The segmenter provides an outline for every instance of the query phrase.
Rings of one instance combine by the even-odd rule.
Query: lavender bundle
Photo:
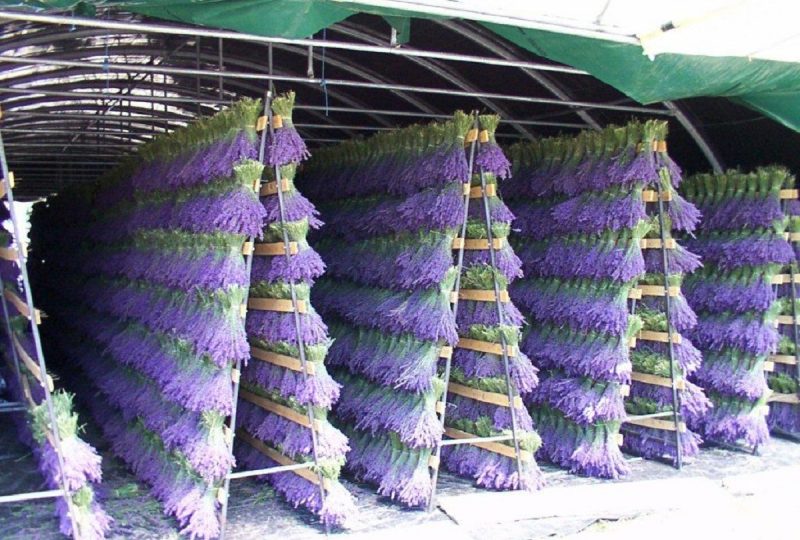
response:
[[[771,285],[772,277],[794,258],[793,249],[784,237],[787,221],[780,208],[780,190],[789,173],[780,168],[765,168],[749,174],[733,171],[719,175],[697,175],[686,182],[683,189],[687,198],[696,204],[705,217],[695,239],[687,240],[688,247],[703,258],[704,268],[687,278],[685,288],[688,301],[698,315],[698,324],[691,333],[692,340],[703,353],[703,365],[694,373],[694,381],[705,388],[714,407],[708,414],[690,424],[708,439],[757,446],[769,441],[765,405],[769,394],[764,373],[765,360],[777,351],[780,339],[775,323],[780,307]]]
[[[258,255],[254,256],[249,297],[291,303],[293,284],[298,304],[304,308],[299,315],[300,334],[298,338],[294,312],[250,309],[247,316],[246,329],[253,350],[251,359],[243,370],[237,423],[247,435],[237,443],[236,454],[240,463],[254,469],[279,465],[258,449],[264,445],[296,462],[314,461],[311,427],[297,423],[297,415],[306,420],[310,408],[313,414],[317,456],[324,483],[322,488],[303,475],[291,472],[269,475],[264,478],[294,506],[303,506],[319,516],[323,524],[342,525],[353,515],[355,509],[351,496],[337,481],[348,447],[347,438],[327,421],[327,412],[339,398],[340,386],[326,371],[324,360],[331,343],[325,324],[310,304],[310,290],[315,280],[323,274],[324,266],[319,256],[306,240],[307,232],[321,225],[316,209],[295,187],[294,178],[299,162],[307,157],[305,146],[290,123],[295,93],[275,97],[272,105],[274,130],[268,140],[268,161],[274,166],[268,170],[267,194],[260,198],[267,215],[262,242],[276,248],[275,255]],[[284,251],[284,235],[297,252],[287,258]],[[304,375],[299,355],[302,346],[309,374]],[[281,218],[278,189],[284,205],[284,223]],[[271,409],[262,408],[265,401],[279,406]],[[298,414],[279,414],[286,408]],[[319,492],[325,490],[324,506]],[[279,171],[280,180],[275,178],[275,166]]]
[[[13,303],[5,302],[9,312],[9,322],[16,344],[9,342],[6,332],[2,332],[5,362],[0,368],[0,377],[5,380],[10,397],[15,401],[29,404],[29,409],[25,415],[12,414],[20,440],[31,449],[47,485],[51,489],[62,489],[63,483],[70,494],[69,501],[62,498],[56,499],[56,510],[62,534],[71,536],[75,528],[81,538],[94,539],[104,538],[110,527],[111,521],[96,498],[95,487],[102,481],[101,458],[93,447],[81,439],[77,413],[73,411],[72,395],[60,389],[50,392],[56,415],[56,433],[51,423],[43,385],[52,383],[52,377],[47,373],[44,381],[28,362],[18,361],[18,370],[12,362],[12,347],[23,352],[35,362],[37,357],[29,320],[19,312]],[[3,285],[10,293],[20,297],[19,270],[16,263],[3,259],[0,263]],[[11,247],[11,235],[0,229],[0,245]],[[54,436],[57,432],[63,461],[63,470],[59,464]]]
[[[624,427],[624,450],[649,458],[662,458],[677,461],[677,445],[679,440],[682,458],[694,458],[698,453],[702,440],[699,434],[684,427],[686,418],[693,425],[707,413],[711,406],[702,389],[687,379],[700,367],[701,355],[687,337],[697,323],[697,318],[681,290],[683,275],[694,271],[700,267],[699,259],[684,248],[673,238],[672,229],[690,233],[694,231],[699,220],[699,213],[691,203],[681,199],[674,187],[667,168],[660,168],[662,205],[670,215],[669,207],[677,202],[687,217],[675,225],[669,214],[664,217],[667,264],[667,278],[670,307],[670,317],[666,317],[665,272],[661,247],[645,250],[645,275],[639,282],[642,298],[634,304],[637,314],[642,321],[642,329],[663,341],[639,339],[631,354],[633,370],[630,395],[625,402],[625,409],[629,416],[651,415],[673,411],[672,376],[676,379],[680,419],[678,438],[674,437],[675,426],[672,417],[656,418],[629,421]],[[653,190],[656,200],[647,208],[652,224],[645,241],[661,243],[660,222],[658,215],[658,190]],[[679,341],[667,344],[670,330]]]
[[[328,274],[313,289],[314,300],[328,322],[333,341],[328,356],[328,363],[336,368],[335,376],[342,385],[341,395],[334,411],[336,421],[351,441],[346,467],[362,480],[376,484],[379,493],[410,507],[426,505],[431,496],[429,459],[443,432],[435,409],[444,385],[436,370],[443,347],[452,347],[459,340],[449,298],[456,278],[451,247],[464,212],[462,186],[469,174],[463,144],[471,119],[459,113],[450,122],[383,133],[367,140],[351,141],[315,154],[301,176],[302,186],[321,211],[328,225],[319,231],[315,244],[328,265]]]
[[[266,211],[253,191],[264,167],[253,158],[257,155],[255,125],[260,103],[246,100],[221,113],[153,141],[140,149],[137,159],[128,161],[97,186],[66,192],[36,207],[32,218],[34,247],[40,262],[34,274],[54,324],[71,335],[63,345],[102,397],[103,405],[94,404],[106,432],[112,438],[112,447],[150,487],[168,514],[175,516],[182,532],[193,538],[213,538],[219,534],[219,489],[234,463],[223,423],[232,410],[232,364],[250,357],[242,311],[249,283],[242,247],[247,236],[261,236]]]
[[[521,276],[521,263],[507,241],[514,216],[498,195],[498,180],[510,177],[510,163],[495,142],[495,131],[500,119],[496,116],[483,115],[479,117],[481,133],[475,159],[475,171],[469,184],[477,190],[485,190],[487,199],[479,198],[471,200],[466,228],[467,241],[488,240],[486,216],[488,210],[493,241],[500,244],[495,253],[495,266],[491,265],[489,249],[465,250],[460,285],[460,292],[457,322],[460,341],[452,357],[446,426],[473,436],[486,437],[511,434],[515,426],[522,457],[521,472],[517,470],[516,456],[470,445],[447,446],[442,449],[442,464],[450,471],[475,478],[478,485],[494,489],[535,489],[543,486],[543,478],[532,456],[541,446],[541,440],[533,428],[531,416],[522,404],[497,405],[471,393],[470,389],[502,396],[507,401],[508,388],[501,347],[503,343],[507,346],[510,376],[515,394],[529,395],[538,383],[537,371],[529,359],[518,347],[524,317],[508,297],[508,285]],[[500,311],[495,300],[495,282],[501,296]],[[494,352],[485,352],[485,345],[494,345]],[[511,409],[513,405],[515,422],[512,427]],[[506,441],[506,445],[513,447],[513,441]]]
[[[512,295],[532,324],[523,340],[521,348],[541,370],[542,383],[527,399],[536,428],[542,437],[541,456],[578,474],[615,478],[628,472],[619,448],[619,427],[627,416],[623,399],[631,380],[630,343],[641,327],[641,319],[629,315],[627,301],[629,293],[646,271],[642,240],[651,228],[642,194],[644,189],[661,181],[660,169],[670,170],[675,183],[680,182],[676,165],[652,145],[665,135],[665,124],[649,122],[609,128],[597,133],[585,132],[576,137],[549,139],[512,147],[516,187],[509,193],[511,209],[517,214],[522,238],[517,243],[525,277],[512,287]],[[677,204],[669,210],[674,223],[691,221],[691,209]]]

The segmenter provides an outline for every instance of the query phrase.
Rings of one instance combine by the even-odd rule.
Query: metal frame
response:
[[[666,222],[665,217],[666,211],[664,207],[664,191],[660,178],[656,183],[657,205],[657,213],[659,224],[660,249],[663,277],[665,313],[667,325],[667,349],[669,364],[672,399],[672,410],[649,414],[630,416],[621,424],[620,432],[632,431],[625,426],[627,421],[672,417],[675,433],[674,439],[670,441],[665,437],[657,440],[675,445],[675,459],[673,463],[674,467],[679,470],[683,468],[683,459],[682,436],[680,427],[682,423],[681,402],[681,397],[677,387],[678,376],[674,351],[673,337],[677,334],[671,322],[672,301],[669,292],[670,287],[669,280],[670,275],[668,262]],[[635,298],[631,303],[631,314],[635,313],[636,305]]]
[[[43,388],[50,424],[48,432],[48,440],[54,447],[61,479],[59,489],[20,493],[0,497],[0,503],[11,503],[39,499],[63,497],[67,507],[74,539],[79,540],[82,536],[75,513],[70,493],[67,487],[63,452],[60,435],[58,429],[57,417],[50,389],[47,383],[47,369],[37,323],[35,307],[26,265],[27,256],[19,218],[14,202],[13,188],[6,157],[2,134],[0,130],[0,170],[13,226],[13,237],[16,243],[17,261],[20,270],[26,305],[30,315],[28,319],[34,343],[36,359],[43,380],[39,382]],[[22,388],[22,377],[28,377],[20,371],[19,358],[15,345],[15,339],[9,316],[8,302],[2,293],[2,306],[9,348],[13,362],[14,374]],[[0,412],[20,412],[19,407],[0,409]],[[5,285],[0,277],[0,289],[5,292]],[[25,410],[29,410],[27,404],[24,404]]]
[[[436,491],[440,466],[441,451],[443,447],[466,444],[513,441],[517,472],[519,480],[519,489],[524,489],[521,453],[519,442],[515,403],[516,392],[515,385],[510,373],[509,351],[505,336],[501,333],[501,347],[511,424],[511,435],[503,435],[484,437],[478,436],[460,439],[440,439],[432,452],[431,469],[431,496],[428,502],[428,512],[436,508]],[[478,172],[482,194],[481,197],[491,266],[496,269],[496,258],[486,179],[483,169],[479,167]],[[445,428],[449,386],[452,363],[452,355],[447,355],[443,372],[444,386],[442,396],[437,402],[441,407],[439,419],[443,433]],[[457,275],[453,290],[455,296],[452,302],[452,311],[454,320],[458,317],[459,297],[465,247],[463,240],[458,252],[456,265]],[[479,142],[477,138],[470,143],[468,162],[469,176],[465,186],[470,188],[475,171],[475,157]],[[469,190],[465,188],[463,218],[461,223],[460,236],[465,241],[468,221],[470,197]],[[504,325],[504,314],[502,306],[499,284],[495,273],[493,284],[497,312],[500,325]],[[473,129],[476,133],[479,129],[478,114],[474,112]]]

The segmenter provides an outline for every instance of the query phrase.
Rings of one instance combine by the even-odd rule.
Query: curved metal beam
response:
[[[703,154],[709,162],[712,168],[715,173],[722,173],[724,169],[723,163],[709,143],[708,143],[698,127],[697,128],[687,114],[674,101],[665,101],[664,105],[668,108],[673,111],[676,119],[686,130],[698,146]]]

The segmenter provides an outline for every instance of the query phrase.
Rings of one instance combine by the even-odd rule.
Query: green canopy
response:
[[[659,54],[651,61],[640,46],[603,39],[480,21],[481,24],[517,45],[538,55],[586,71],[635,100],[644,104],[690,97],[709,96],[727,97],[752,108],[796,131],[800,131],[800,64],[796,63],[734,56],[707,56],[667,53]],[[118,0],[83,2],[71,0],[0,0],[0,5],[40,8],[74,8],[77,14],[91,15],[95,5],[111,5],[155,18],[272,37],[303,38],[358,13],[369,13],[385,17],[433,18],[429,12],[377,6],[364,2],[337,0]],[[465,12],[464,20],[473,18],[469,12]],[[458,9],[458,3],[452,3],[453,9]]]

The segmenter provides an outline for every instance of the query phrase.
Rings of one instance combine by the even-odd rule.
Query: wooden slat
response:
[[[634,381],[652,385],[670,388],[672,387],[672,382],[671,378],[658,376],[652,374],[637,372],[631,372],[631,380]],[[678,390],[685,390],[686,386],[684,379],[679,378],[675,380],[675,385]]]
[[[789,240],[792,242],[800,242],[800,232],[793,232],[789,233]]]
[[[468,144],[478,140],[478,129],[476,128],[471,128],[467,133],[465,137],[465,144]]]
[[[628,342],[628,347],[632,349],[636,347],[637,343],[636,341],[636,337],[631,337]]]
[[[252,254],[254,246],[253,242],[246,241],[243,245],[242,250],[242,254],[246,256]]]
[[[660,249],[662,245],[661,239],[655,238],[645,238],[641,240],[640,245],[641,249]],[[677,245],[675,239],[671,238],[667,238],[665,244],[665,249],[675,249]]]
[[[669,431],[675,431],[675,423],[670,420],[664,420],[656,418],[644,418],[642,419],[630,419],[623,421],[626,423],[654,429]],[[686,424],[683,422],[679,422],[679,428],[681,433],[686,432]]]
[[[13,343],[18,355],[22,360],[26,367],[42,385],[47,384],[48,390],[52,392],[54,389],[54,384],[52,378],[47,373],[43,376],[38,364],[25,350],[17,338],[16,334],[12,334]]]
[[[510,402],[507,395],[498,393],[484,391],[476,389],[456,383],[451,382],[448,386],[448,392],[479,401],[498,405],[504,407],[508,407]],[[522,408],[524,405],[519,395],[514,397],[515,408]]]
[[[796,394],[786,394],[772,393],[768,399],[769,402],[773,402],[793,404],[800,404],[800,397]]]
[[[302,363],[300,359],[276,353],[253,346],[251,346],[251,356],[258,360],[285,368],[297,372],[303,372]],[[316,371],[314,363],[306,361],[306,373],[310,376],[315,375]]]
[[[624,438],[623,434],[619,433],[617,433],[615,437],[615,440],[618,446],[622,446],[624,442]]]
[[[239,396],[243,399],[265,410],[282,417],[306,428],[310,428],[311,424],[307,416],[283,405],[274,402],[268,399],[253,393],[245,389],[240,389]],[[315,424],[315,428],[319,428]]]
[[[502,356],[503,352],[502,344],[489,342],[466,338],[460,338],[457,347],[464,349],[472,350]],[[507,346],[507,355],[513,358],[516,354],[516,349],[512,346]]]
[[[474,199],[478,199],[483,197],[483,190],[481,186],[477,186],[475,187],[471,187],[469,193],[469,198]],[[489,197],[494,197],[497,193],[495,184],[486,184],[486,195]]]
[[[624,397],[628,397],[630,394],[630,386],[628,385],[620,385],[619,388],[619,392],[620,396]]]
[[[256,122],[256,131],[260,131],[264,130],[267,126],[268,124],[268,120],[267,116],[259,116]]]
[[[298,463],[294,461],[268,446],[266,444],[252,436],[243,429],[237,430],[237,436],[257,450],[280,465],[285,466],[297,465]],[[319,479],[318,475],[309,469],[297,469],[290,471],[295,474],[302,477],[315,485],[319,486]],[[327,479],[323,479],[323,488],[330,489],[329,483]]]
[[[461,300],[488,302],[496,302],[496,297],[494,290],[471,289],[460,289],[458,296]],[[507,290],[500,290],[500,300],[502,303],[506,303],[510,302],[510,297]]]
[[[490,250],[488,239],[472,239],[454,238],[452,245],[452,249],[457,250],[462,248],[465,250]],[[502,249],[505,243],[505,238],[493,238],[492,245],[494,250],[498,250]]]
[[[780,315],[776,318],[776,322],[780,325],[787,325],[800,324],[800,319],[796,319],[789,315]]]
[[[638,288],[631,288],[629,291],[628,295],[628,299],[637,299],[637,300],[642,298],[642,290]]]
[[[791,199],[798,199],[798,193],[799,193],[798,189],[781,189],[779,193],[780,199],[788,200]]]
[[[23,315],[29,319],[31,319],[31,313],[26,302],[13,291],[9,289],[4,289],[4,297],[15,306],[16,309]],[[41,324],[42,318],[41,310],[34,309],[34,315],[33,320],[37,325]]]
[[[669,340],[669,334],[666,332],[660,332],[645,330],[643,330],[638,333],[637,338],[638,339],[646,341],[653,341],[667,343]],[[672,342],[675,344],[682,344],[682,338],[680,334],[674,331],[672,337],[673,337]]]
[[[267,196],[274,195],[278,193],[278,185],[277,181],[272,181],[263,184],[259,190],[259,196]],[[281,191],[286,192],[290,191],[290,184],[287,178],[283,178],[281,181]]]
[[[516,454],[514,448],[497,442],[472,442],[471,445],[514,459],[516,459]],[[444,433],[451,438],[456,439],[466,439],[478,437],[476,435],[447,427]],[[521,461],[526,462],[531,461],[533,457],[529,451],[520,450],[520,457]]]
[[[430,456],[429,457],[428,464],[429,468],[434,469],[438,469],[440,461],[440,457],[432,455]]]
[[[453,347],[448,346],[444,346],[440,348],[439,357],[442,358],[447,359],[452,358],[453,351]]]
[[[796,357],[793,355],[774,355],[769,357],[769,360],[775,363],[785,364],[790,365],[796,365]]]
[[[642,195],[643,202],[658,202],[658,192],[655,190],[643,190]],[[672,191],[662,191],[661,201],[668,202],[672,200]]]
[[[291,299],[256,298],[255,298],[248,299],[247,308],[254,310],[271,311],[282,312],[294,312],[292,301]],[[302,314],[307,313],[307,303],[303,300],[297,300],[297,304],[298,312]]]
[[[769,361],[765,361],[763,367],[763,371],[768,372],[774,372],[774,366],[775,366],[773,362],[768,360]]]
[[[642,292],[642,296],[648,296],[665,297],[665,287],[660,285],[640,285],[639,288]],[[678,297],[680,294],[680,287],[676,286],[669,286],[669,297]]]
[[[800,284],[800,274],[778,274],[773,276],[771,280],[771,284],[776,285],[787,284],[791,283],[792,279],[792,275],[794,275],[794,284]]]
[[[258,256],[274,256],[285,255],[286,251],[284,242],[276,242],[274,243],[256,243],[255,245],[254,254]],[[289,242],[289,249],[290,255],[296,255],[299,250],[297,242]]]
[[[241,377],[241,373],[239,369],[233,368],[231,371],[231,380],[233,384],[239,383]]]
[[[441,415],[445,410],[445,403],[442,401],[437,401],[435,407],[435,411],[436,413]]]
[[[19,260],[19,255],[18,251],[14,248],[0,247],[0,258],[9,261],[15,262]]]

